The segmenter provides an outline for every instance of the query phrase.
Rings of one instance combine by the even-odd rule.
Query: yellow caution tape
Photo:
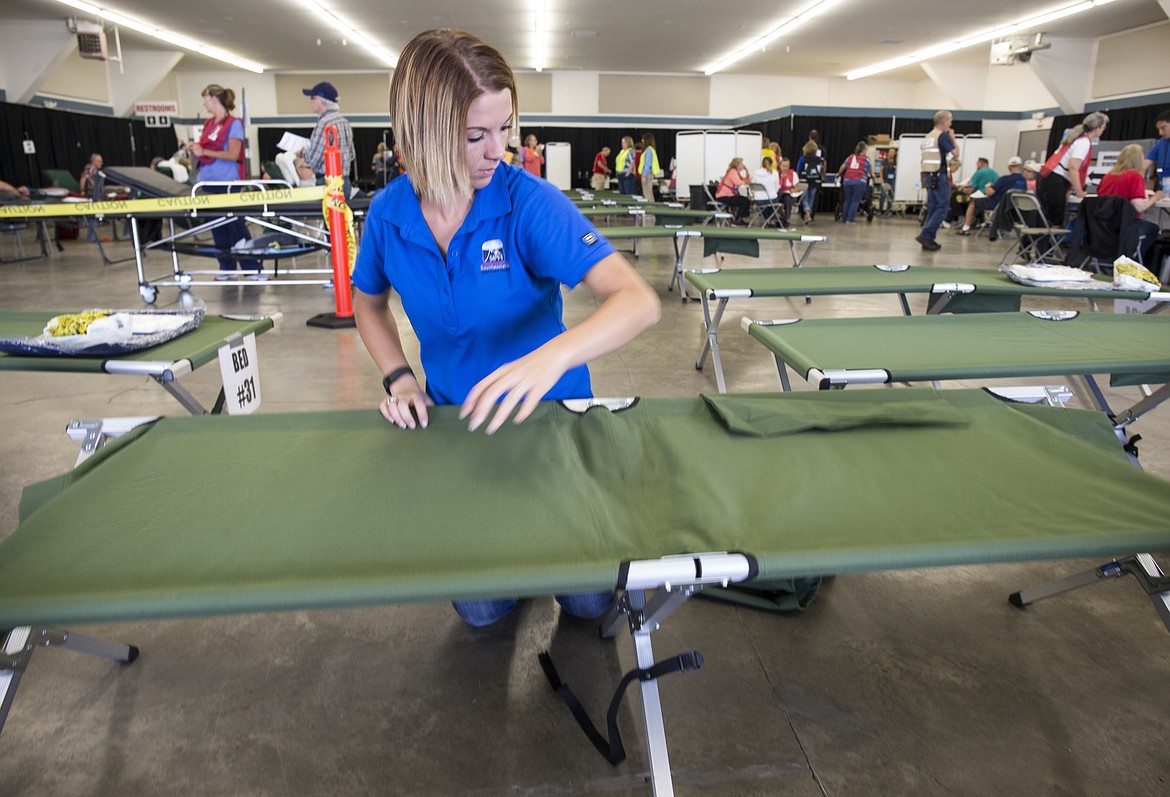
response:
[[[350,275],[354,272],[357,250],[357,244],[352,211],[343,199],[333,200],[334,192],[340,197],[344,197],[343,179],[340,175],[327,178],[322,206],[322,210],[325,221],[328,226],[331,209],[336,209],[342,212],[345,220],[345,237],[347,242],[348,268]]]
[[[320,200],[325,189],[320,186],[223,194],[201,194],[193,197],[187,196],[115,201],[10,205],[0,206],[0,219],[10,218],[27,219],[46,217],[96,216],[127,216],[142,213],[169,212],[173,213],[196,212],[201,210],[247,208],[254,209],[268,206]]]

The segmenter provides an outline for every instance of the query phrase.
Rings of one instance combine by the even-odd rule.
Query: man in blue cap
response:
[[[340,113],[338,102],[339,97],[336,88],[329,82],[320,82],[311,88],[303,89],[303,93],[310,98],[310,106],[317,115],[317,121],[304,156],[307,163],[316,176],[318,185],[325,185],[325,130],[328,125],[334,125],[337,131],[338,143],[342,158],[342,174],[344,178],[344,191],[347,199],[351,193],[350,173],[354,158],[354,151],[352,131],[350,124]]]

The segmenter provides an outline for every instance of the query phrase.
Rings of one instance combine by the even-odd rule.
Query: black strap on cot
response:
[[[548,652],[539,654],[539,661],[553,689],[566,703],[580,726],[597,750],[615,767],[627,757],[617,723],[618,712],[627,687],[635,680],[648,681],[670,673],[697,670],[703,665],[703,656],[697,651],[683,652],[645,669],[636,668],[626,673],[621,680],[611,701],[607,715],[608,742],[594,725],[583,706],[567,684],[562,682]]]

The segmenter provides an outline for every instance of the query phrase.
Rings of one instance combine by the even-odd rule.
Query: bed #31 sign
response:
[[[224,392],[224,409],[229,414],[250,414],[261,404],[260,385],[256,352],[255,333],[250,333],[245,336],[234,335],[218,352],[219,363]]]

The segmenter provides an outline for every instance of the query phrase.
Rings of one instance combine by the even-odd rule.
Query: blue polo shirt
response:
[[[428,395],[438,404],[462,404],[471,388],[499,366],[523,357],[563,332],[561,284],[575,287],[595,264],[616,250],[555,186],[526,172],[500,164],[488,186],[476,192],[470,210],[443,257],[426,222],[408,174],[390,184],[370,205],[353,276],[353,285],[366,294],[379,295],[392,287],[399,295],[418,340]],[[584,365],[568,370],[544,397],[552,399],[591,397],[589,371]]]
[[[1159,180],[1163,178],[1170,177],[1170,139],[1159,138],[1148,153],[1146,158],[1156,164],[1157,172],[1157,176]],[[1154,187],[1160,189],[1160,185]]]
[[[1026,190],[1026,179],[1024,175],[1020,173],[1012,173],[1008,172],[993,183],[993,189],[994,193],[986,198],[986,208],[991,209],[996,208],[1007,191],[1014,190],[1022,191]]]

